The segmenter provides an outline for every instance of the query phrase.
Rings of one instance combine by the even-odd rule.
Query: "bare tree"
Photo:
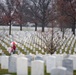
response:
[[[48,30],[44,32],[38,31],[33,37],[34,40],[33,41],[34,45],[35,44],[46,52],[52,54],[56,51],[59,46],[60,48],[60,44],[56,41],[55,42],[55,38],[54,35],[57,34],[55,31],[54,32],[52,28],[50,29],[48,29]],[[60,39],[59,36],[56,38]],[[36,40],[35,41],[35,39],[36,39]]]
[[[66,20],[64,22],[66,22],[66,20],[67,20],[67,22],[68,24],[67,25],[70,25],[72,29],[73,33],[75,35],[75,24],[76,24],[76,0],[57,0],[57,2],[58,4],[57,4],[57,7],[58,7],[58,13],[62,14],[60,16],[66,16]],[[70,18],[70,19],[67,19]],[[69,24],[69,23],[71,23]],[[71,24],[71,25],[70,24]]]
[[[23,0],[6,0],[5,4],[4,6],[1,2],[1,6],[3,7],[1,7],[4,13],[4,14],[2,18],[3,22],[9,25],[9,35],[11,35],[11,26],[13,23],[18,24],[16,23],[20,24],[20,30],[22,30],[23,16],[23,11],[22,13],[23,7]]]
[[[32,15],[32,18],[33,22],[35,22],[37,28],[38,23],[41,23],[42,27],[42,32],[44,32],[44,30],[45,26],[49,25],[47,24],[51,22],[51,18],[53,20],[54,17],[52,16],[55,16],[55,8],[53,8],[55,4],[55,0],[27,0],[27,6],[30,13],[30,15]],[[31,16],[30,16],[30,17],[31,17]]]
[[[14,4],[15,3],[16,12],[18,13],[18,21],[19,19],[18,23],[20,24],[20,29],[22,32],[22,27],[24,14],[24,7],[25,3],[24,0],[15,0]]]
[[[13,1],[11,0],[6,0],[5,3],[6,4],[1,3],[3,11],[3,15],[2,18],[3,22],[9,25],[9,35],[11,35],[11,29],[12,19],[12,15],[14,10],[13,5]]]

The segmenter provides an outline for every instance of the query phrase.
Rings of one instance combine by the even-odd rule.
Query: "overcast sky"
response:
[[[0,4],[1,2],[5,7],[6,5],[6,0],[0,0]]]
[[[0,0],[0,3],[4,3],[5,5],[6,0]]]

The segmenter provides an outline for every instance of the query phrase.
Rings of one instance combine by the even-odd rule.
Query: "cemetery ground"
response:
[[[7,69],[1,69],[1,66],[0,68],[0,75],[8,74],[13,75],[18,75],[15,73],[9,73]],[[28,75],[31,75],[31,68],[29,66],[28,71]],[[51,75],[48,73],[46,73],[46,68],[45,66],[44,75]],[[73,75],[76,75],[76,72],[74,71],[75,74]]]
[[[39,54],[45,55],[48,53],[46,52],[42,49],[40,49],[36,44],[35,47],[32,41],[31,42],[32,39],[31,34],[36,33],[34,32],[29,32],[31,31],[27,32],[22,31],[20,32],[21,31],[17,32],[12,31],[12,35],[10,37],[7,33],[6,31],[6,34],[0,37],[0,56],[5,55],[10,56],[11,55],[8,50],[8,49],[10,46],[10,44],[13,40],[17,42],[17,46],[16,44],[17,48],[16,54],[20,55],[19,54],[21,53],[25,55],[29,55],[31,53],[36,55]],[[61,54],[68,55],[66,54],[75,55],[76,53],[76,36],[73,35],[70,29],[68,29],[65,33],[65,38],[63,39],[59,39],[56,37],[54,37],[55,40],[53,41],[55,41],[61,45],[61,47],[58,47],[55,53],[56,54]],[[1,69],[1,63],[0,65],[0,75],[8,74],[13,75],[17,75],[17,73],[12,73],[10,72],[9,74],[8,69]],[[46,70],[46,66],[44,66],[44,75],[50,75],[50,73],[47,73]],[[28,75],[31,75],[31,69],[32,68],[28,67]],[[76,75],[76,70],[73,70],[73,75]],[[61,35],[62,34],[59,30],[59,34]],[[37,37],[35,40],[37,41]]]
[[[7,69],[1,69],[1,64],[0,66],[0,75],[8,74],[13,75],[18,75],[15,73],[9,73]],[[31,75],[31,68],[29,66],[28,71],[28,75]],[[46,73],[46,68],[45,66],[44,75],[51,75],[48,73]],[[76,75],[76,71],[72,71],[75,73],[72,75]]]
[[[1,69],[1,66],[0,68],[0,75],[8,74],[13,75],[18,75],[15,73],[9,73],[7,69]],[[28,75],[31,75],[31,71],[29,66]],[[51,75],[48,73],[46,73],[46,70],[44,70],[44,75]],[[76,75],[76,71],[75,70],[73,75]]]

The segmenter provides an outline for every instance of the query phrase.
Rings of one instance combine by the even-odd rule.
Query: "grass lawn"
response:
[[[7,69],[1,69],[1,65],[0,68],[0,75],[6,74],[17,75],[16,73],[9,73]],[[32,68],[28,67],[28,75],[31,75],[31,69]],[[46,66],[44,70],[44,75],[51,75],[48,73],[46,73]]]
[[[15,73],[8,73],[8,70],[4,69],[1,69],[1,66],[0,69],[0,75],[8,74],[13,75],[18,75]],[[28,67],[28,75],[31,75],[31,69],[32,68]],[[44,75],[51,75],[48,73],[46,73],[46,66],[44,70]],[[72,75],[76,75],[76,71],[72,72],[75,74]]]

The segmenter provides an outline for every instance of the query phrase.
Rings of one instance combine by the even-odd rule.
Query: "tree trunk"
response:
[[[11,35],[11,22],[10,20],[9,27],[9,35]]]
[[[20,24],[20,31],[22,31],[22,24]]]
[[[51,56],[54,52],[54,48],[53,43],[53,37],[54,33],[53,32],[53,21],[52,24],[52,31],[51,42]]]
[[[72,26],[72,31],[75,36],[75,21],[74,24]]]
[[[22,9],[21,8],[20,15],[20,31],[22,31],[22,14],[21,16],[22,12],[21,13]]]
[[[42,26],[42,32],[44,32],[45,24],[43,21]]]
[[[35,31],[37,31],[37,23],[35,23]]]
[[[63,30],[62,23],[60,23],[60,28],[62,32]]]
[[[64,38],[64,27],[62,30],[63,34],[62,33],[62,38]]]
[[[46,14],[45,16],[45,10],[44,10],[42,22],[42,32],[44,32],[45,24],[45,18]]]
[[[63,30],[62,26],[61,28],[60,26],[61,30],[62,32]]]

